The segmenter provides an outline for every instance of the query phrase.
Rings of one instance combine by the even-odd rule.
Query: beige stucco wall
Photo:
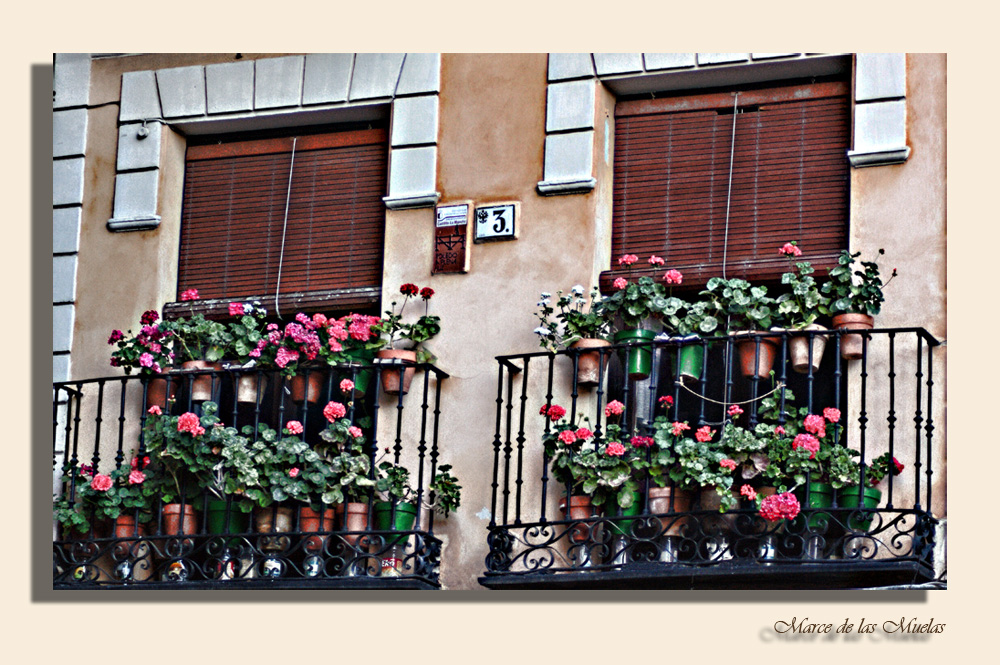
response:
[[[387,307],[404,281],[435,289],[430,311],[442,317],[442,333],[428,345],[451,377],[442,384],[441,461],[451,463],[464,487],[462,508],[446,522],[439,520],[435,529],[446,540],[440,578],[447,589],[477,589],[476,578],[483,572],[491,492],[498,355],[539,351],[533,313],[540,292],[594,284],[600,271],[610,268],[611,166],[614,96],[599,83],[595,116],[595,190],[588,194],[542,197],[534,189],[542,177],[545,118],[547,57],[543,54],[446,54],[442,55],[438,147],[438,187],[442,203],[471,200],[476,203],[520,201],[519,239],[472,246],[469,274],[431,275],[434,210],[387,211],[382,303]],[[73,359],[73,378],[114,375],[106,339],[112,328],[132,328],[146,308],[159,308],[175,294],[184,140],[169,130],[164,132],[162,223],[155,231],[112,234],[104,226],[112,214],[121,72],[224,61],[230,56],[159,55],[96,60],[93,67],[86,167],[86,198],[81,229]],[[885,246],[883,266],[901,273],[887,291],[887,302],[877,326],[923,326],[940,339],[946,338],[945,279],[945,57],[940,55],[908,56],[908,128],[912,154],[906,164],[852,170],[851,247],[870,254]],[[944,515],[945,349],[934,353],[934,514]],[[407,409],[402,443],[410,458],[419,438],[419,409]],[[897,403],[899,446],[913,445],[912,407]],[[395,444],[394,409],[385,408],[380,423],[380,447]],[[529,403],[525,448],[538,451],[537,404]],[[884,419],[884,395],[869,395],[869,410]],[[543,376],[537,370],[530,375],[531,395],[544,395]],[[537,506],[537,485],[525,482],[524,506]],[[882,361],[873,361],[872,374],[888,372]],[[568,394],[565,376],[556,388]],[[420,396],[411,393],[406,405],[415,404]],[[526,481],[541,474],[526,472]]]
[[[946,58],[944,54],[911,54],[907,56],[907,143],[912,152],[904,164],[852,170],[851,190],[851,249],[863,252],[863,258],[876,257],[879,247],[887,252],[877,261],[886,278],[895,267],[899,274],[885,290],[886,301],[875,325],[880,328],[922,327],[941,342],[947,339],[946,248]],[[932,419],[934,442],[932,453],[932,512],[937,516],[946,516],[946,346],[934,350]],[[895,449],[912,459],[917,441],[914,419],[916,405],[911,398],[916,368],[913,336],[901,336],[897,348],[898,363],[895,368],[900,395],[895,405],[897,419]],[[867,402],[873,435],[867,442],[877,454],[887,447],[888,389],[868,392]],[[925,357],[920,451],[924,464],[921,481],[921,498],[925,497],[927,462],[926,431],[928,370]],[[870,382],[886,387],[889,366],[885,356],[876,356],[868,368]],[[849,398],[855,418],[861,388],[855,381]],[[912,491],[914,482],[910,473],[902,475],[899,490]],[[879,348],[887,350],[884,338]]]

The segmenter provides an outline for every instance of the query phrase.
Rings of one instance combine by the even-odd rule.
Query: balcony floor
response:
[[[934,579],[934,571],[925,564],[914,561],[874,561],[825,563],[776,563],[764,565],[738,562],[704,566],[669,565],[655,563],[632,563],[613,570],[487,575],[479,578],[480,585],[491,589],[630,590],[639,589],[662,590],[703,590],[722,589],[814,590],[853,589],[925,583]]]

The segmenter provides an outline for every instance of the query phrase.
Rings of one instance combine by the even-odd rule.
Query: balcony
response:
[[[281,588],[354,589],[359,588],[438,589],[441,546],[426,502],[434,498],[429,481],[437,471],[441,385],[448,375],[429,363],[377,362],[310,370],[296,379],[272,372],[218,368],[167,373],[164,380],[138,376],[98,378],[53,384],[53,466],[56,506],[67,519],[56,524],[53,546],[53,584],[55,589],[274,589]],[[250,510],[249,492],[227,475],[233,453],[227,446],[208,444],[197,455],[214,456],[210,476],[185,475],[175,490],[164,463],[167,447],[155,443],[156,419],[177,418],[186,413],[199,438],[227,436],[227,441],[252,452],[264,436],[270,449],[286,441],[306,461],[322,444],[325,429],[338,415],[356,434],[367,468],[354,484],[368,488],[364,497],[319,508],[290,498]],[[405,465],[412,474],[413,505],[394,500],[383,506],[373,489],[379,459]],[[147,484],[159,480],[160,495],[139,501],[124,491],[113,521],[97,501],[92,486],[98,476],[113,478],[131,492],[136,469]],[[386,394],[384,372],[401,372],[407,367],[416,371],[409,393]],[[323,407],[338,399],[345,413],[330,415]],[[178,495],[169,504],[162,491]],[[252,467],[261,458],[243,458]],[[346,483],[344,470],[335,482]],[[197,422],[209,429],[197,433]],[[287,475],[299,476],[298,466]]]
[[[809,344],[807,361],[793,368],[790,333],[758,334],[748,336],[750,365],[745,372],[737,363],[737,337],[667,339],[602,347],[588,369],[582,348],[499,357],[488,556],[480,584],[493,589],[840,589],[922,584],[940,587],[944,561],[935,561],[937,525],[933,510],[943,511],[943,493],[934,481],[934,465],[945,458],[935,439],[935,420],[944,402],[934,394],[934,350],[940,343],[922,328],[872,329],[861,334],[859,358],[845,360],[846,331],[811,332],[808,340],[825,339],[825,354]],[[558,481],[556,458],[582,466],[588,444],[594,455],[623,455],[621,448],[603,447],[616,437],[634,460],[635,502],[625,510],[618,485],[601,507],[570,476]],[[797,509],[775,515],[761,506],[773,483],[790,489]],[[811,459],[791,433],[802,431],[804,414],[818,414],[805,421],[821,445]],[[722,488],[691,486],[692,467],[714,474]],[[652,355],[648,376],[632,371],[631,356],[640,349]],[[691,452],[698,429],[715,457],[692,461]],[[792,471],[783,476],[777,460],[783,456],[803,465],[798,484]],[[771,442],[749,453],[739,453],[737,434],[745,441]],[[769,347],[774,349],[773,373],[756,367]],[[701,368],[688,366],[690,351],[702,356]],[[691,431],[674,434],[673,423],[688,423]],[[621,431],[647,437],[630,440]],[[826,454],[840,462],[818,462]],[[564,439],[553,436],[568,428]]]

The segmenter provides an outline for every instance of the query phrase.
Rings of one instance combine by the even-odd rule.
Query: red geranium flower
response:
[[[410,296],[415,296],[419,293],[419,288],[415,285],[411,283],[407,283],[400,286],[400,291],[403,295]]]

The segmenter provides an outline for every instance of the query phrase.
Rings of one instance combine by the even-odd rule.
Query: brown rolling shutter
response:
[[[198,288],[200,299],[195,310],[213,314],[224,310],[230,300],[257,299],[272,309],[280,272],[280,306],[282,310],[358,307],[378,301],[381,287],[387,154],[386,133],[383,128],[296,137],[293,164],[292,137],[188,147],[182,220],[178,295],[189,288]],[[288,218],[281,247],[287,197]]]
[[[849,144],[850,110],[847,84],[839,82],[740,92],[736,125],[727,249],[725,253],[726,276],[765,281],[778,278],[787,268],[787,260],[776,252],[784,242],[797,239],[806,259],[819,269],[835,264],[838,252],[846,247],[849,193],[849,171],[846,153]],[[665,259],[666,267],[681,270],[688,285],[704,284],[710,277],[721,276],[726,242],[726,211],[733,129],[733,92],[622,102],[616,106],[612,255],[635,254],[644,262],[652,253]],[[603,287],[621,273],[615,259],[612,270],[601,275]],[[658,277],[663,269],[647,272]]]

